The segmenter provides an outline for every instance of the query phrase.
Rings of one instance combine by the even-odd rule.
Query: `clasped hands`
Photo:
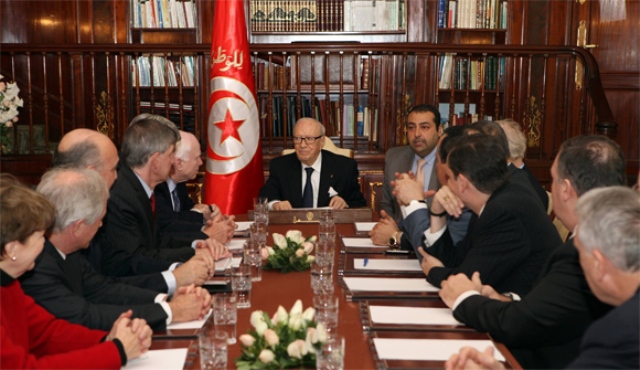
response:
[[[226,246],[214,239],[209,238],[205,240],[200,240],[196,242],[195,255],[185,263],[173,270],[173,274],[176,279],[176,285],[179,287],[194,284],[197,286],[203,285],[207,279],[215,273],[215,261],[233,256]]]
[[[329,207],[333,209],[344,209],[348,207],[346,201],[338,195],[334,195],[330,200]],[[289,201],[280,201],[273,204],[272,209],[275,210],[292,210],[293,208]]]
[[[445,211],[450,215],[454,217],[459,217],[462,213],[464,204],[460,198],[446,185],[442,185],[437,192],[433,190],[423,191],[423,184],[416,179],[412,171],[405,173],[395,173],[396,180],[392,181],[391,184],[393,187],[393,194],[401,205],[408,206],[412,200],[422,200],[430,197],[434,197],[431,206],[431,211],[437,214]]]
[[[441,290],[439,291],[439,295],[448,307],[453,308],[454,303],[460,295],[468,291],[475,291],[485,297],[492,299],[504,301],[510,301],[510,299],[496,292],[494,288],[488,285],[483,284],[480,278],[480,273],[476,271],[472,275],[471,279],[463,273],[449,276],[447,280],[444,280],[441,284]]]
[[[134,359],[148,351],[152,341],[152,330],[147,324],[146,320],[139,318],[131,319],[133,313],[131,309],[120,315],[113,325],[105,340],[110,341],[117,338],[122,344],[128,360]]]

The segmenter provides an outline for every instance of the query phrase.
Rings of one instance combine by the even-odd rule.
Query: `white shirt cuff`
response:
[[[168,271],[164,271],[161,273],[167,285],[167,292],[170,296],[171,295],[173,294],[176,288],[177,282],[175,277],[171,271],[173,270],[166,270]]]
[[[280,200],[274,200],[269,202],[268,203],[268,208],[269,210],[273,210],[273,205],[278,202],[280,202]]]
[[[172,314],[171,309],[168,303],[169,302],[163,301],[162,302],[158,302],[163,309],[167,315],[166,323],[167,327],[172,321]]]
[[[444,233],[447,229],[447,228],[446,224],[442,229],[434,233],[431,232],[431,228],[427,229],[424,233],[425,237],[425,241],[426,247],[429,247],[433,245]]]
[[[191,248],[195,250],[197,247],[197,242],[202,241],[204,240],[194,240],[191,244]]]
[[[455,310],[458,306],[460,304],[466,299],[471,296],[476,295],[480,295],[480,292],[479,292],[475,290],[469,290],[459,295],[457,299],[455,300],[453,305],[452,307],[452,311],[456,311]]]
[[[404,218],[408,217],[411,214],[415,211],[419,209],[427,209],[427,205],[423,202],[421,202],[417,200],[413,200],[406,206],[402,205],[400,208]]]

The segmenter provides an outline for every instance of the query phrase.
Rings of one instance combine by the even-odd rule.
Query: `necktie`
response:
[[[419,182],[424,185],[424,166],[426,163],[426,159],[422,158],[417,161],[417,166],[416,177]]]
[[[302,206],[306,208],[312,208],[313,206],[313,191],[311,181],[311,176],[314,170],[312,167],[306,167],[305,170],[307,172],[307,176],[306,183],[304,188],[302,202]]]
[[[171,193],[172,198],[173,202],[173,209],[176,213],[177,212],[181,211],[181,205],[180,200],[177,193],[177,188],[175,188]]]
[[[154,192],[149,199],[150,201],[151,210],[153,215],[154,217],[156,213],[156,200]]]

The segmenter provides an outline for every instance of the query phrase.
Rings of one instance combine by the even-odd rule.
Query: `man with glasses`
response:
[[[300,118],[293,129],[293,138],[295,149],[295,154],[285,155],[271,160],[268,180],[261,190],[260,195],[268,198],[270,210],[289,210],[293,208],[305,208],[330,207],[336,209],[343,209],[349,207],[361,207],[366,206],[366,202],[361,192],[358,180],[358,172],[356,160],[322,150],[325,141],[323,125],[317,120],[310,118]]]

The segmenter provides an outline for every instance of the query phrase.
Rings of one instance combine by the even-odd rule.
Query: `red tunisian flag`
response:
[[[206,204],[216,203],[224,214],[234,214],[245,213],[253,207],[253,197],[257,196],[263,184],[263,169],[258,112],[247,37],[243,0],[219,0],[215,2],[212,42],[210,91],[208,125],[208,137],[204,200]]]

